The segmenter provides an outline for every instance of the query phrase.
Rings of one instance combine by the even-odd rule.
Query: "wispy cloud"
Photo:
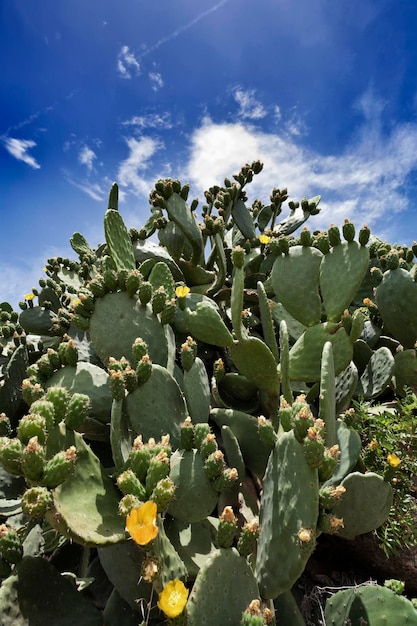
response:
[[[91,171],[93,167],[93,161],[97,158],[95,152],[88,147],[84,146],[79,153],[78,158],[79,162],[82,164],[86,165],[89,171]]]
[[[130,50],[128,45],[123,45],[118,55],[117,63],[117,67],[120,77],[127,79],[131,79],[133,75],[138,75],[140,72],[140,64],[134,54]]]
[[[75,187],[80,190],[94,200],[102,202],[107,196],[108,190],[103,188],[103,185],[85,180],[75,180],[68,172],[64,171],[64,174],[68,182]]]
[[[147,137],[143,137],[138,140],[132,137],[126,138],[126,143],[130,151],[128,157],[119,165],[117,179],[120,185],[129,188],[136,193],[147,195],[152,187],[154,180],[144,176],[144,172],[149,168],[151,159],[157,151],[163,148],[162,142],[158,139]]]
[[[203,19],[209,15],[213,13],[230,1],[231,0],[222,0],[198,15],[193,19],[166,36],[157,41],[156,43],[150,46],[140,54],[139,59],[141,59],[147,56],[155,51],[160,47],[166,43],[174,39],[191,28],[198,23]]]
[[[199,128],[195,130],[191,138],[190,157],[187,166],[181,175],[191,181],[198,195],[214,184],[221,184],[224,178],[238,171],[245,161],[250,162],[258,158],[264,162],[264,170],[248,189],[252,196],[266,200],[273,187],[288,187],[292,198],[300,199],[304,196],[322,195],[322,213],[314,218],[314,227],[327,228],[331,222],[341,224],[346,216],[360,226],[364,223],[379,226],[379,236],[406,238],[406,233],[398,231],[396,213],[412,209],[406,190],[408,178],[417,171],[417,123],[397,124],[388,134],[383,132],[378,122],[382,107],[366,93],[362,102],[364,121],[355,138],[341,155],[323,154],[305,147],[298,136],[287,131],[280,133],[265,132],[248,123],[215,123],[209,118],[205,118]]]
[[[134,126],[141,130],[146,128],[163,129],[171,129],[173,126],[170,113],[169,112],[165,112],[161,114],[154,113],[150,113],[140,116],[135,116],[130,119],[123,122],[122,123],[123,126]]]
[[[41,167],[34,157],[28,154],[28,150],[36,146],[37,145],[35,141],[31,140],[18,139],[9,137],[2,137],[2,140],[7,151],[14,157],[18,160],[25,163],[34,169],[39,169]]]
[[[161,74],[156,72],[150,72],[148,76],[151,82],[152,90],[157,91],[163,87],[164,83]]]
[[[266,109],[259,100],[255,97],[255,90],[249,90],[246,91],[240,88],[236,88],[233,93],[233,97],[239,106],[238,116],[242,118],[256,120],[264,118],[268,113]]]

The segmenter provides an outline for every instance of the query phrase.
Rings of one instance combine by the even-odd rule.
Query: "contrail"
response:
[[[202,13],[185,25],[180,27],[172,33],[161,39],[153,45],[145,50],[142,54],[139,55],[139,59],[141,59],[158,49],[159,47],[180,35],[181,34],[196,24],[207,16],[216,11],[231,0],[222,0],[216,4]]]

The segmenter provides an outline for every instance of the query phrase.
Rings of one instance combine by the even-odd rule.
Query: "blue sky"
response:
[[[273,187],[288,187],[292,200],[322,194],[322,212],[311,223],[312,228],[325,228],[348,217],[359,227],[367,222],[373,233],[391,242],[410,244],[417,236],[417,2],[413,0],[184,0],[73,0],[64,3],[53,0],[4,0],[0,5],[1,66],[0,97],[0,195],[1,199],[0,298],[15,304],[38,282],[46,258],[53,255],[74,256],[67,242],[75,230],[82,232],[93,246],[104,240],[102,223],[111,182],[118,181],[121,191],[120,210],[129,226],[140,227],[148,215],[148,194],[158,177],[173,176],[191,184],[191,197],[201,197],[205,188],[238,171],[245,162],[260,159],[266,164],[250,193],[266,202]]]

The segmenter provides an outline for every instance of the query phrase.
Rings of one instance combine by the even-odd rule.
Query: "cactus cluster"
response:
[[[186,623],[190,625],[304,623],[291,589],[303,572],[322,532],[351,538],[378,528],[389,515],[394,491],[388,477],[365,471],[360,462],[361,439],[343,417],[354,398],[375,399],[388,391],[400,395],[415,382],[416,301],[417,295],[414,249],[386,246],[363,227],[356,238],[354,225],[346,220],[341,230],[332,224],[326,232],[298,229],[319,210],[320,197],[288,203],[289,216],[278,221],[289,192],[275,188],[267,205],[256,199],[249,207],[245,188],[263,167],[256,161],[205,193],[200,222],[196,216],[198,200],[188,202],[189,186],[172,179],[159,180],[150,194],[150,216],[141,230],[127,228],[118,207],[118,187],[113,184],[104,218],[105,243],[93,249],[79,232],[70,241],[78,259],[49,258],[38,287],[24,297],[19,315],[6,303],[0,304],[0,461],[7,485],[13,485],[14,497],[6,495],[1,503],[0,550],[0,608],[13,601],[18,615],[56,621],[66,606],[79,624],[125,624]],[[109,590],[100,609],[60,577],[52,559],[70,541],[82,547],[82,583],[95,577],[98,566]],[[343,624],[335,614],[351,618],[355,602],[348,596],[328,601],[328,623]],[[44,577],[60,596],[29,589],[29,580]],[[412,616],[414,608],[405,603],[398,609],[387,590],[382,592],[386,608]],[[365,607],[370,591],[356,592]],[[36,531],[39,541],[35,550],[32,537]]]

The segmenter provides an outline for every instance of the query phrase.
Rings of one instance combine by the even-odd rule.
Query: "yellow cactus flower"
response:
[[[159,609],[163,611],[168,618],[175,618],[181,614],[186,604],[189,591],[180,579],[175,579],[166,584],[163,590],[159,595],[158,604]]]
[[[179,298],[183,298],[187,296],[190,291],[190,288],[186,286],[178,286],[176,289],[176,296]]]
[[[29,293],[24,296],[25,300],[30,301],[32,301],[34,298],[35,297],[33,293]]]
[[[395,454],[391,453],[387,455],[387,461],[390,466],[394,468],[397,468],[401,462],[400,458]]]
[[[126,529],[135,542],[140,545],[146,545],[158,535],[158,528],[156,523],[157,509],[157,505],[153,502],[149,501],[133,509],[126,518]]]
[[[264,234],[260,234],[258,237],[259,240],[261,244],[268,244],[270,241],[271,239],[272,238]]]

